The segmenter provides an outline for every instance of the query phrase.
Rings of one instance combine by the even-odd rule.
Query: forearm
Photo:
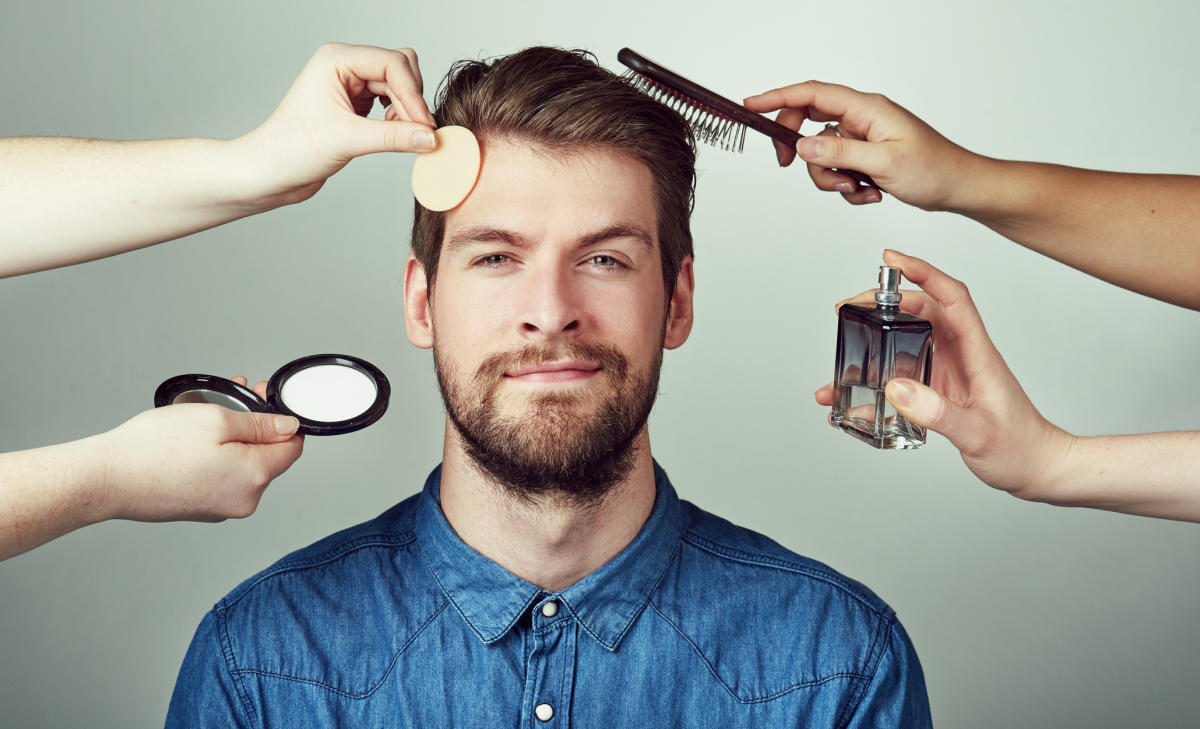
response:
[[[948,209],[969,216],[1017,243],[1116,285],[1178,305],[1200,310],[1200,207],[1200,177],[1179,175],[1146,175],[1095,171],[1054,165],[979,158]]]
[[[4,211],[0,232],[0,278],[109,256],[187,235],[288,202],[271,195],[262,185],[261,165],[240,140],[187,139],[116,141],[52,138],[0,139],[0,210]]]
[[[25,552],[71,531],[106,518],[104,498],[105,470],[102,444],[97,436],[68,443],[12,453],[0,454],[0,561]]]
[[[1037,490],[1036,500],[1063,506],[1080,506],[1154,517],[1200,522],[1200,471],[1195,467],[1200,461],[1200,432],[1190,431],[1131,435],[1076,437],[1045,484]]]

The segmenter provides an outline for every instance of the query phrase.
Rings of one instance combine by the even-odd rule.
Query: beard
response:
[[[612,488],[629,474],[635,463],[635,439],[643,429],[656,397],[662,358],[661,347],[645,373],[631,373],[628,361],[615,346],[575,343],[553,346],[530,346],[486,357],[468,381],[439,355],[435,341],[433,361],[446,410],[463,443],[466,454],[480,472],[511,495],[529,503],[549,497],[567,505],[586,508],[598,505]],[[587,360],[600,367],[599,381],[590,383],[578,391],[549,392],[524,398],[517,415],[499,413],[499,391],[507,371],[551,361]]]

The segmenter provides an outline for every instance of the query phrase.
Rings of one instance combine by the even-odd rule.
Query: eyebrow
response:
[[[529,239],[516,232],[484,225],[470,227],[455,233],[447,239],[444,245],[445,252],[451,253],[458,249],[477,243],[500,243],[519,248],[527,248],[531,245]],[[654,251],[653,237],[641,226],[631,223],[617,223],[579,237],[576,242],[576,247],[581,248],[589,247],[609,240],[621,238],[632,238],[638,241],[650,252]]]

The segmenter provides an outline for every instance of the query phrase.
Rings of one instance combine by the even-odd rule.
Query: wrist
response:
[[[1081,437],[1068,432],[1046,421],[1046,430],[1037,440],[1042,444],[1039,454],[1034,460],[1034,471],[1029,483],[1029,487],[1016,494],[1022,499],[1062,506],[1070,504],[1067,495],[1071,492],[1071,482],[1073,475],[1078,473],[1076,462]]]
[[[987,157],[962,148],[962,155],[949,174],[950,186],[945,192],[942,203],[936,207],[938,211],[955,213],[983,222],[981,218],[994,214],[1007,196],[1007,176],[1006,161]]]

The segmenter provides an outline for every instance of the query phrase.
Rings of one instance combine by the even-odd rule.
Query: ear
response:
[[[664,340],[664,349],[674,349],[680,346],[688,339],[693,323],[693,306],[694,284],[693,259],[689,256],[683,259],[677,278],[674,292],[669,303],[668,318]]]
[[[425,349],[431,348],[433,344],[432,320],[428,281],[424,267],[410,252],[406,264],[404,284],[405,328],[410,342],[417,347]]]

